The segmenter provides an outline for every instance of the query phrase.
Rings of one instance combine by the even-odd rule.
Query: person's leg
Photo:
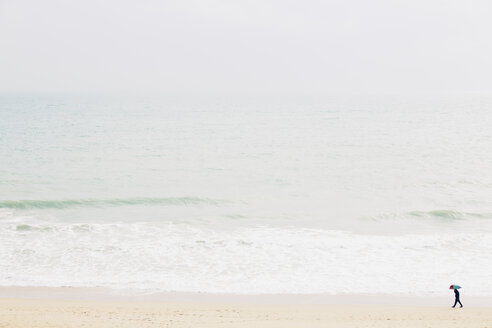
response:
[[[463,306],[459,299],[457,301],[460,305],[462,308]]]
[[[452,307],[454,308],[459,300],[456,298],[455,297],[455,302],[453,306]]]

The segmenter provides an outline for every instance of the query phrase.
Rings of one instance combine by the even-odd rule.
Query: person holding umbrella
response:
[[[453,289],[455,294],[455,302],[453,306],[451,307],[455,308],[456,304],[459,303],[461,308],[463,307],[462,303],[460,301],[460,294],[458,290],[459,289],[462,287],[458,285],[452,285],[448,288],[451,289]]]

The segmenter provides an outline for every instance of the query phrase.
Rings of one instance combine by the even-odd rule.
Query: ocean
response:
[[[108,97],[4,95],[0,97],[0,286],[42,286],[105,287],[117,290],[154,292],[166,291],[253,294],[302,293],[383,293],[409,295],[447,295],[449,284],[460,284],[468,295],[492,295],[492,97],[474,95],[460,96],[256,97]]]

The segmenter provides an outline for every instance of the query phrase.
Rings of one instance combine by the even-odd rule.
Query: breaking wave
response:
[[[211,205],[219,205],[226,202],[225,201],[206,198],[192,197],[170,197],[168,198],[126,198],[104,199],[75,199],[53,200],[10,200],[0,201],[0,208],[17,209],[23,210],[26,209],[65,209],[83,207],[95,207],[99,208],[111,206],[111,207],[122,206],[188,206]]]

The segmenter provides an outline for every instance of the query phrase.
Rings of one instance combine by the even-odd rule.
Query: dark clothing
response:
[[[462,303],[460,301],[460,295],[458,290],[456,289],[454,289],[455,297],[455,302],[453,306],[454,308],[458,302],[462,308],[463,307]]]

